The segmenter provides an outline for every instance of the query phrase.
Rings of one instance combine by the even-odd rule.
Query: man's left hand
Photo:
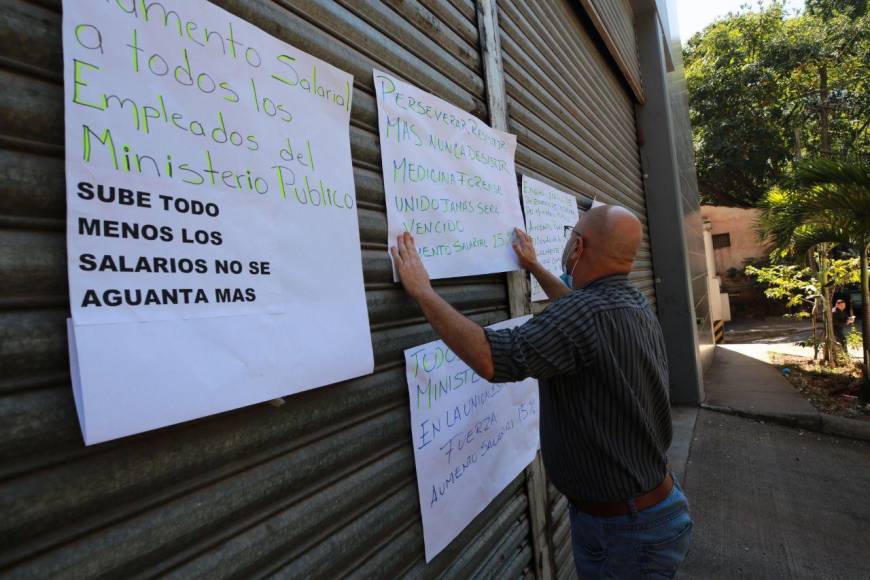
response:
[[[515,228],[515,237],[512,246],[517,256],[519,262],[522,267],[527,270],[532,271],[538,263],[536,252],[533,240],[528,234],[519,228]]]
[[[417,252],[414,240],[410,233],[406,232],[397,236],[397,245],[390,248],[393,261],[401,282],[408,294],[414,299],[418,299],[427,292],[432,290],[429,276]]]

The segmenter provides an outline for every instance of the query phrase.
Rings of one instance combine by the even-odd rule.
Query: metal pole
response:
[[[506,96],[497,17],[497,8],[495,0],[476,0],[477,16],[490,123],[494,128],[504,131],[508,129]],[[547,494],[547,481],[539,451],[536,458],[526,469],[526,482],[537,577],[547,579],[553,578],[555,569],[552,546]],[[507,281],[510,312],[512,317],[522,316],[531,312],[530,296],[526,272],[521,270],[507,273]]]

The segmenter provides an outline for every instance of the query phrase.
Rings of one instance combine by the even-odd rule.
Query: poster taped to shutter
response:
[[[538,260],[549,272],[558,277],[563,273],[561,260],[568,238],[566,227],[575,228],[579,219],[579,212],[576,198],[572,195],[556,189],[545,183],[523,175],[522,180],[523,205],[525,216],[526,231],[533,240]],[[547,300],[547,295],[535,277],[531,275],[531,301],[540,301]]]
[[[538,380],[530,379],[515,383],[492,384],[481,378],[440,340],[405,350],[413,442],[419,495],[423,523],[426,560],[430,561],[454,539],[534,458],[539,447]],[[527,316],[501,322],[487,327],[494,329],[512,328],[524,324],[531,316]]]
[[[388,223],[388,245],[395,245],[398,234],[409,232],[414,236],[418,252],[431,278],[446,278],[518,270],[520,266],[511,246],[515,228],[523,228],[515,170],[516,136],[492,128],[465,111],[390,74],[375,70],[373,74],[378,107],[378,119]]]
[[[66,153],[68,272],[71,309],[70,337],[81,391],[76,398],[86,443],[94,443],[263,401],[372,372],[373,359],[364,287],[349,132],[353,76],[277,39],[205,0],[151,3],[89,3],[66,0],[63,7]]]

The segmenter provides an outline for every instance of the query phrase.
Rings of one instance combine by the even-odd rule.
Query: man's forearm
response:
[[[489,380],[494,376],[494,368],[491,347],[482,327],[469,319],[456,310],[433,290],[429,290],[417,299],[424,315],[447,346],[483,378]]]
[[[562,280],[551,273],[538,262],[530,270],[537,280],[551,301],[553,301],[571,291],[562,281]]]

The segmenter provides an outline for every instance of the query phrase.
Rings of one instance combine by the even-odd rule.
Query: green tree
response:
[[[759,234],[772,245],[771,256],[778,260],[789,259],[801,261],[807,265],[820,290],[813,311],[822,315],[824,334],[824,361],[833,367],[836,363],[835,344],[831,306],[834,281],[831,270],[831,253],[835,246],[848,243],[848,238],[838,222],[830,220],[831,212],[820,212],[812,216],[806,212],[798,192],[775,188],[770,190],[760,204]]]
[[[747,265],[744,272],[764,286],[764,294],[769,298],[784,302],[786,307],[794,311],[792,315],[798,318],[812,318],[814,358],[818,358],[819,342],[815,339],[817,335],[816,321],[820,299],[825,291],[834,292],[838,289],[858,281],[859,264],[857,258],[831,260],[827,274],[829,288],[823,288],[809,267],[791,263],[778,263],[763,265]]]
[[[807,223],[833,223],[860,258],[860,280],[862,292],[862,318],[863,360],[865,371],[865,386],[864,399],[870,394],[870,383],[867,379],[870,374],[870,265],[867,260],[870,249],[870,163],[853,160],[849,161],[822,159],[799,164],[792,184],[802,192],[792,198],[792,210],[795,219]]]
[[[865,15],[870,7],[870,3],[866,0],[806,0],[805,5],[806,11],[811,14],[825,18],[830,18],[839,13],[843,13],[850,17],[859,17]]]
[[[684,51],[700,191],[705,202],[726,205],[754,206],[771,187],[783,184],[794,161],[803,157],[832,156],[870,156],[870,90],[866,64],[870,58],[870,20],[864,3],[853,0],[819,0],[808,2],[807,13],[790,17],[780,1],[760,5],[757,10],[733,14],[714,23],[690,39]]]
[[[762,203],[761,233],[769,238],[781,255],[806,255],[822,287],[826,287],[826,276],[830,275],[830,250],[837,245],[849,248],[859,256],[859,269],[863,300],[862,317],[864,373],[865,381],[861,398],[870,400],[870,273],[868,269],[868,253],[870,249],[870,163],[857,160],[835,160],[823,158],[800,163],[789,181],[790,191],[771,190]],[[823,291],[820,300],[827,316],[831,304],[825,304],[829,294]],[[831,353],[832,344],[828,339],[828,322],[826,318],[826,353]]]

